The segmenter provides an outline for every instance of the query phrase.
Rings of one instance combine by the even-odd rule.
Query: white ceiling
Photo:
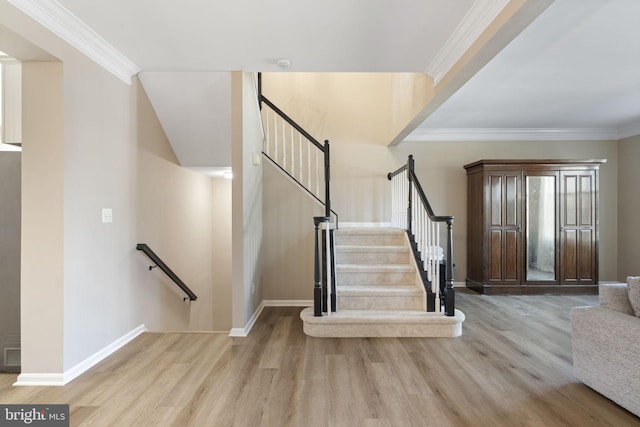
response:
[[[142,72],[139,76],[166,134],[181,165],[200,171],[204,168],[208,168],[215,172],[226,170],[231,164],[231,74],[227,72]]]
[[[446,71],[457,57],[451,54],[441,67],[452,40],[476,40],[470,34],[482,15],[494,17],[509,0],[349,0],[328,0],[316,3],[310,0],[268,0],[256,1],[184,0],[180,2],[149,0],[88,1],[84,0],[7,0],[62,37],[71,29],[71,40],[91,41],[107,42],[114,50],[105,56],[114,66],[102,65],[126,81],[137,71],[183,166],[210,167],[227,155],[229,142],[218,136],[226,131],[203,115],[188,120],[181,113],[198,110],[214,114],[225,101],[220,88],[211,86],[216,73],[234,70],[255,71],[276,71],[278,58],[290,59],[291,71],[428,72],[434,77]],[[640,132],[640,0],[557,0],[409,136],[407,140],[452,139],[611,139]],[[192,95],[178,102],[176,97],[184,90]],[[176,147],[176,143],[193,148],[193,153]],[[187,77],[187,72],[196,72],[198,78]],[[469,46],[456,46],[460,54]]]
[[[258,1],[186,0],[177,1],[135,0],[88,1],[84,0],[57,0],[61,4],[143,71],[276,71],[278,58],[287,58],[292,62],[291,71],[424,72],[474,3],[505,3],[504,0],[404,0],[400,3],[392,0],[262,0]]]
[[[525,139],[616,139],[640,133],[640,0],[556,0],[552,5],[414,131],[407,140]]]

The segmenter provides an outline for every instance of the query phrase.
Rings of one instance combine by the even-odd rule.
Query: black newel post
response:
[[[446,316],[455,316],[455,294],[453,286],[454,274],[453,251],[453,235],[452,231],[453,219],[449,219],[447,222],[447,253],[446,276],[445,306]]]
[[[315,237],[315,245],[314,268],[314,316],[318,317],[322,317],[322,289],[321,285],[322,279],[321,256],[321,251],[319,239],[319,229],[320,223],[324,222],[327,218],[323,217],[314,217]]]
[[[409,184],[408,187],[407,224],[407,230],[412,232],[412,185],[413,187],[412,180],[412,176],[414,172],[414,162],[413,155],[409,155],[407,165],[407,172]]]
[[[325,176],[325,216],[330,218],[331,214],[330,186],[330,148],[329,141],[325,139],[324,144],[324,154]]]

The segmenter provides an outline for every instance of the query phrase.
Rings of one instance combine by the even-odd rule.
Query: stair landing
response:
[[[315,337],[449,337],[459,337],[462,332],[462,323],[466,316],[460,311],[455,309],[455,316],[449,316],[439,313],[430,313],[419,310],[340,310],[331,314],[320,317],[314,317],[313,307],[308,307],[301,312],[300,316],[303,321],[303,329],[305,334]]]

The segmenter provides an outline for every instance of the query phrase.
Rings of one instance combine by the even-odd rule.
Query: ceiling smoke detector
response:
[[[279,59],[277,62],[277,66],[282,69],[285,70],[290,68],[291,66],[291,61],[287,59]]]

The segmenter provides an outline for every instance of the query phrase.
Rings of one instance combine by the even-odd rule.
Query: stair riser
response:
[[[392,245],[396,246],[405,244],[404,236],[401,232],[396,234],[382,234],[378,235],[370,234],[341,234],[336,236],[336,244],[341,245],[364,246],[379,246]]]
[[[336,257],[337,264],[357,264],[372,265],[395,264],[409,264],[409,257],[407,252],[392,252],[388,253],[382,252],[342,252],[338,251]]]
[[[337,285],[353,286],[382,285],[387,285],[391,286],[395,285],[404,286],[415,285],[416,273],[385,273],[339,272],[337,279]]]
[[[315,337],[331,337],[335,338],[340,337],[459,337],[462,333],[462,322],[454,324],[438,324],[434,325],[426,324],[395,324],[391,325],[387,324],[379,324],[373,323],[364,325],[362,324],[329,325],[317,324],[310,324],[305,322],[303,328],[304,334]]]
[[[339,309],[342,310],[420,310],[425,308],[423,298],[419,297],[401,297],[379,296],[339,296]]]

